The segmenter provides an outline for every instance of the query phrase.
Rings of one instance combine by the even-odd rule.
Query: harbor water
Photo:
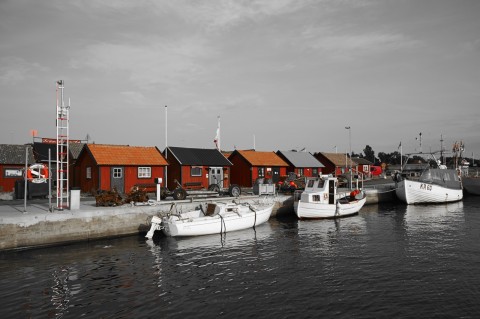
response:
[[[365,206],[358,215],[338,220],[297,221],[294,217],[273,218],[258,228],[224,234],[180,239],[156,235],[152,240],[136,236],[38,249],[0,252],[0,318],[303,318],[477,318],[480,310],[480,197],[467,197],[461,202],[437,205],[420,205],[386,204]]]

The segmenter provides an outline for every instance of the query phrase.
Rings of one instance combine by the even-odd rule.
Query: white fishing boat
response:
[[[323,175],[316,178],[307,178],[305,189],[299,196],[295,196],[294,207],[295,212],[298,218],[303,219],[311,219],[332,218],[343,217],[357,214],[364,205],[366,201],[366,196],[365,192],[359,190],[355,190],[349,193],[337,193],[338,182],[337,178],[327,175]]]
[[[396,183],[396,194],[398,199],[408,204],[439,203],[452,202],[462,200],[463,196],[462,183],[457,169],[450,169],[445,166],[440,164],[441,162],[436,159],[433,153],[423,154],[428,155],[433,159],[429,161],[430,165],[423,170],[420,174],[410,174],[401,172],[394,175],[394,179]],[[430,167],[431,164],[435,167]]]
[[[174,214],[172,212],[161,218],[156,216],[152,216],[151,227],[146,236],[148,238],[152,238],[155,230],[162,230],[165,235],[174,237],[181,236],[193,236],[225,233],[244,229],[256,226],[266,222],[270,217],[273,208],[273,204],[269,204],[254,206],[247,203],[239,203],[234,202],[230,203],[208,203],[205,211],[202,206],[198,209],[189,212]]]

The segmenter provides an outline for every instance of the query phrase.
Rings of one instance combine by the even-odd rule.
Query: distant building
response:
[[[286,170],[287,174],[291,172],[295,173],[298,177],[315,177],[322,173],[322,170],[325,166],[320,162],[311,154],[307,152],[287,151],[280,151],[280,150],[275,153],[279,156],[289,165]]]
[[[371,178],[372,176],[373,163],[368,160],[364,158],[357,157],[353,157],[352,160],[352,161],[356,163],[356,165],[358,168],[358,172],[363,174],[363,176],[367,178]]]
[[[331,174],[335,176],[341,175],[346,173],[350,171],[350,166],[353,170],[357,170],[357,164],[350,159],[345,153],[331,153],[319,152],[312,155],[318,160],[325,166],[322,171],[325,174]]]

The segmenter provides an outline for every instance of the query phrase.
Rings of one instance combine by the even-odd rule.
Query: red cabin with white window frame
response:
[[[232,172],[232,183],[236,184],[242,187],[252,187],[254,184],[257,178],[271,179],[273,183],[277,183],[280,179],[280,176],[286,176],[288,164],[274,152],[261,152],[253,150],[236,150],[229,156],[229,160],[233,163]]]
[[[156,147],[146,147],[121,145],[86,144],[79,155],[75,166],[79,174],[80,188],[82,192],[89,192],[99,190],[110,190],[114,188],[120,193],[126,193],[130,191],[132,187],[138,186],[152,192],[155,188],[155,178],[160,178],[164,181],[165,168],[168,164],[166,160],[161,153]],[[160,185],[164,186],[164,182]]]

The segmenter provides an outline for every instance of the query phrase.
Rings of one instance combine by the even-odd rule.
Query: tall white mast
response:
[[[167,159],[167,154],[168,152],[167,147],[168,149],[167,131],[167,105],[165,105],[165,159]],[[165,177],[164,186],[168,187],[167,180],[167,173],[168,165],[166,165],[165,168]]]
[[[220,120],[220,116],[218,116],[218,150],[221,151],[221,135]]]
[[[56,83],[57,100],[56,103],[56,129],[57,133],[56,138],[56,174],[57,196],[56,207],[59,211],[69,207],[69,115],[70,101],[68,106],[65,106],[64,101],[64,81],[59,79]]]

